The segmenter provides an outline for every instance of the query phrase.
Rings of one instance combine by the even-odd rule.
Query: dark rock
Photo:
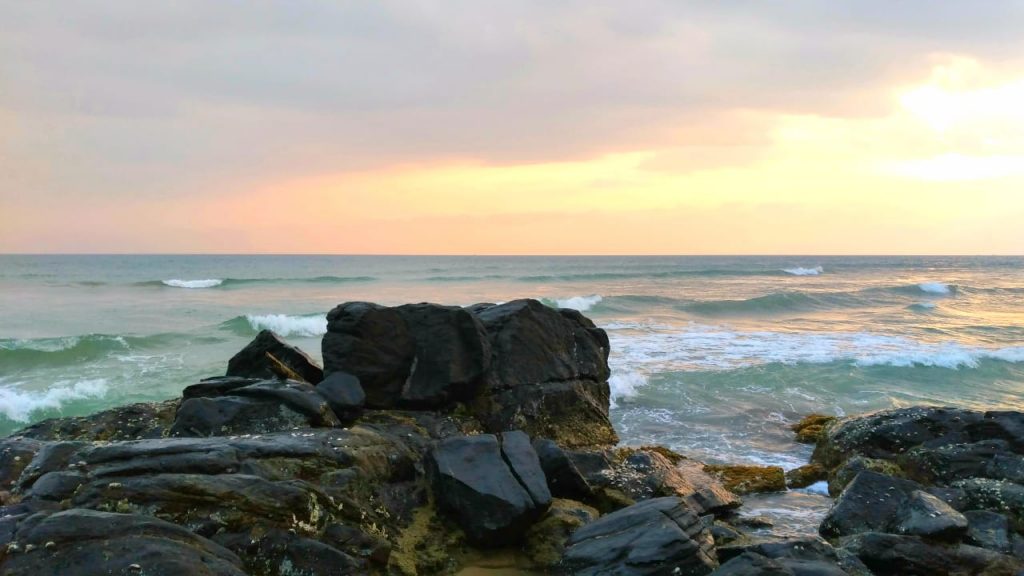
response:
[[[492,344],[493,357],[489,378],[491,386],[497,390],[544,383],[577,380],[606,381],[610,374],[607,363],[609,347],[606,333],[576,311],[553,309],[535,300],[518,300],[480,310],[476,315],[485,328]]]
[[[165,436],[172,423],[181,400],[177,398],[160,402],[131,404],[107,410],[86,417],[72,417],[48,419],[25,428],[18,432],[19,436],[42,440],[57,440],[108,441],[131,440],[146,438],[159,438]]]
[[[337,370],[347,372],[358,377],[367,397],[367,405],[375,408],[392,406],[400,396],[408,377],[415,354],[416,344],[403,317],[396,309],[363,302],[350,302],[337,306],[327,314],[328,326],[322,341],[322,350],[326,376]]]
[[[70,498],[75,492],[86,480],[86,475],[76,472],[55,471],[44,474],[34,482],[29,493],[30,497],[58,501]]]
[[[547,513],[527,531],[525,539],[525,553],[535,567],[548,570],[556,568],[561,560],[566,543],[573,532],[580,527],[596,520],[601,515],[595,509],[576,501],[556,499],[552,503]]]
[[[492,362],[486,377],[486,394],[475,403],[475,411],[487,430],[496,432],[509,429],[522,429],[531,435],[550,438],[567,447],[614,444],[618,439],[608,419],[609,396],[607,359],[609,347],[606,333],[576,311],[552,309],[535,300],[519,300],[479,310],[476,315],[485,328],[492,348]]]
[[[309,428],[313,424],[307,416],[275,400],[227,396],[212,398],[201,397],[188,399],[181,403],[173,425],[170,430],[171,436],[210,436],[240,434],[263,434],[281,431]]]
[[[609,514],[576,530],[570,538],[562,560],[562,568],[567,573],[579,576],[605,574],[632,575],[676,574],[685,576],[710,574],[718,565],[711,535],[695,512],[675,496],[648,500]]]
[[[72,465],[71,458],[88,443],[70,440],[70,442],[52,442],[44,444],[38,451],[21,474],[17,483],[19,489],[24,490],[33,484],[39,477],[50,472],[62,471]]]
[[[122,477],[115,481],[104,479],[94,481],[78,490],[71,502],[77,507],[114,511],[144,511],[155,516],[211,533],[222,530],[237,531],[260,523],[309,534],[319,532],[327,518],[324,512],[326,499],[312,486],[300,480],[269,481],[261,477],[237,474],[202,475],[190,474],[162,474],[155,476]]]
[[[524,384],[510,389],[493,391],[484,404],[485,408],[477,410],[478,416],[488,431],[497,432],[510,429],[522,429],[532,436],[552,438],[566,448],[616,444],[618,438],[608,419],[608,409],[610,402],[610,390],[607,381],[572,380],[534,384]]]
[[[870,572],[856,560],[852,563],[843,560],[828,543],[815,539],[796,540],[756,543],[745,547],[739,555],[730,554],[729,559],[714,575],[744,575],[757,576],[766,575],[821,576],[869,576]],[[725,560],[726,554],[720,554],[720,559]]]
[[[382,537],[370,535],[359,529],[345,524],[335,523],[328,526],[324,532],[323,539],[336,548],[345,552],[353,557],[366,559],[368,562],[383,566],[387,564],[391,550],[391,543]]]
[[[325,398],[330,407],[338,417],[344,420],[350,420],[356,418],[362,413],[366,397],[358,378],[343,371],[335,371],[329,375],[316,387],[316,391]]]
[[[751,552],[744,553],[726,562],[713,572],[712,576],[795,576],[794,572],[779,561]],[[840,573],[845,575],[845,571]]]
[[[365,561],[353,557],[327,544],[290,532],[277,529],[235,533],[222,533],[212,537],[215,541],[242,557],[246,567],[252,574],[268,574],[284,576],[293,574],[305,576],[346,576],[363,575],[368,573]]]
[[[528,437],[524,432],[516,430],[500,434],[501,453],[503,458],[517,480],[528,492],[536,507],[545,509],[551,504],[552,496],[548,487],[546,478],[537,455]]]
[[[896,463],[885,460],[868,458],[858,455],[850,458],[831,472],[828,479],[828,492],[833,497],[837,497],[860,472],[868,470],[889,476],[900,478],[904,477],[904,472]]]
[[[1024,454],[1024,412],[983,412],[947,407],[912,407],[881,411],[871,414],[841,419],[829,427],[816,448],[813,459],[831,469],[853,454],[858,454],[872,458],[890,460],[916,447],[935,448],[957,444],[968,444],[990,440],[1004,440],[1012,453]]]
[[[971,510],[963,513],[969,524],[965,541],[970,544],[1002,553],[1013,553],[1009,520],[1006,516],[994,512],[983,510]]]
[[[855,555],[878,576],[925,576],[999,574],[1014,574],[1013,570],[1021,570],[1022,564],[1012,558],[993,551],[966,545],[948,546],[930,543],[918,537],[872,532],[866,532],[845,538],[841,541],[842,547]]]
[[[1024,531],[1024,486],[1014,483],[988,479],[969,479],[956,482],[951,486],[962,491],[962,505],[964,509],[971,510],[977,509],[993,511],[1006,514],[1017,531]]]
[[[262,330],[249,344],[229,360],[226,376],[271,379],[281,377],[291,378],[293,374],[298,375],[304,381],[311,384],[317,384],[324,378],[323,370],[313,359],[300,349],[286,343],[281,337],[269,330]],[[283,374],[278,364],[282,364],[291,374]]]
[[[204,379],[198,383],[186,387],[182,392],[182,399],[202,397],[217,397],[229,395],[233,390],[261,382],[266,378],[255,378],[228,376],[219,376]]]
[[[48,575],[75,576],[153,574],[164,576],[245,576],[240,559],[228,550],[179,526],[147,516],[107,513],[88,510],[73,509],[62,512],[36,515],[20,523],[15,536],[16,550],[8,546],[6,555],[0,557],[0,572],[7,576],[33,576]]]
[[[935,447],[919,447],[911,450],[899,458],[900,465],[910,477],[921,482],[930,483],[941,482],[945,483],[968,478],[988,478],[1018,482],[1024,481],[1024,456],[1012,453],[1008,442],[999,438],[966,444],[954,444]]]
[[[418,304],[388,308],[366,303],[345,303],[328,313],[328,331],[323,340],[323,350],[326,372],[345,371],[358,377],[367,395],[367,404],[372,407],[408,406],[413,407],[439,407],[447,402],[468,400],[475,392],[491,362],[490,343],[483,327],[474,315],[462,308],[427,304]]]
[[[922,489],[920,485],[911,481],[887,476],[870,471],[862,471],[850,484],[837,499],[818,529],[822,535],[829,538],[871,531],[886,531],[893,523],[899,510],[914,491]]]
[[[550,439],[539,438],[533,441],[533,446],[537,454],[551,493],[558,498],[581,500],[589,499],[593,494],[593,490],[576,465],[559,445]]]
[[[704,465],[698,462],[684,459],[670,458],[662,449],[646,448],[625,448],[596,451],[567,451],[570,458],[595,492],[612,489],[624,495],[631,501],[626,504],[657,497],[674,496],[684,499],[686,503],[700,514],[712,513],[721,514],[740,506],[742,502],[736,495],[726,489],[719,480],[704,471]],[[609,509],[597,503],[598,509]]]
[[[892,521],[892,531],[901,534],[948,540],[958,540],[967,532],[968,522],[966,518],[937,497],[919,490],[914,490],[897,511]]]
[[[435,497],[440,508],[457,522],[471,540],[482,546],[500,546],[518,540],[529,526],[546,511],[547,504],[539,505],[505,460],[497,436],[487,435],[453,437],[440,441],[430,453],[427,462],[432,478]],[[536,461],[536,470],[528,475],[544,475]]]
[[[23,472],[29,465],[44,445],[40,442],[32,439],[17,436],[0,440],[0,489],[9,490],[16,485]]]
[[[281,381],[266,380],[232,390],[230,395],[262,400],[266,399],[280,402],[289,408],[307,417],[311,425],[315,427],[328,427],[339,426],[340,422],[324,397],[317,392],[317,387],[307,383],[288,380]]]
[[[411,304],[395,308],[404,319],[415,344],[414,356],[408,377],[402,388],[401,400],[403,405],[419,407],[438,407],[450,401],[465,401],[475,394],[483,376],[491,362],[491,346],[483,326],[473,314],[459,307],[443,306],[432,304]]]

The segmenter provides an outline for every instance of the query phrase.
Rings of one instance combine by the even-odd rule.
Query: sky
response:
[[[121,253],[594,254],[1024,254],[1024,1],[937,2],[933,1],[534,1],[212,2],[0,1],[0,252]]]

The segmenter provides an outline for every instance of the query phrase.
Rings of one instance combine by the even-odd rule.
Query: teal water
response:
[[[608,330],[612,343],[613,421],[626,444],[661,443],[698,458],[714,461],[771,463],[791,467],[805,463],[810,449],[793,443],[787,425],[810,411],[841,415],[919,403],[1024,409],[1024,257],[484,257],[274,256],[0,256],[0,435],[47,417],[82,414],[128,402],[169,398],[200,378],[224,372],[227,359],[262,328],[271,328],[317,357],[327,310],[346,300],[366,300],[389,304],[424,301],[463,305],[535,296],[554,306],[579,308]]]

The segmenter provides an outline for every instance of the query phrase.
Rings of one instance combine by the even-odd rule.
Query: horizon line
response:
[[[651,253],[644,254],[632,253],[576,253],[546,254],[542,253],[526,254],[497,253],[345,253],[289,252],[254,252],[250,253],[218,252],[0,252],[0,256],[326,256],[369,257],[492,257],[496,258],[557,257],[753,257],[882,257],[1024,257],[1022,253],[888,253],[884,254],[860,253]]]

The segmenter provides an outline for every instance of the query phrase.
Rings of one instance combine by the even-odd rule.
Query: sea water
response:
[[[391,304],[423,301],[459,305],[537,297],[549,305],[579,309],[608,331],[611,342],[612,421],[625,444],[658,443],[707,462],[771,464],[791,468],[806,463],[811,448],[794,442],[788,426],[809,412],[843,415],[912,404],[946,404],[978,408],[1024,409],[1024,257],[450,257],[362,256],[21,256],[0,256],[0,435],[47,417],[86,414],[123,403],[171,398],[200,378],[224,373],[227,360],[261,329],[271,329],[318,358],[327,310],[344,301],[360,300]],[[748,499],[747,510],[772,516],[783,530],[807,531],[828,502],[818,489]]]

